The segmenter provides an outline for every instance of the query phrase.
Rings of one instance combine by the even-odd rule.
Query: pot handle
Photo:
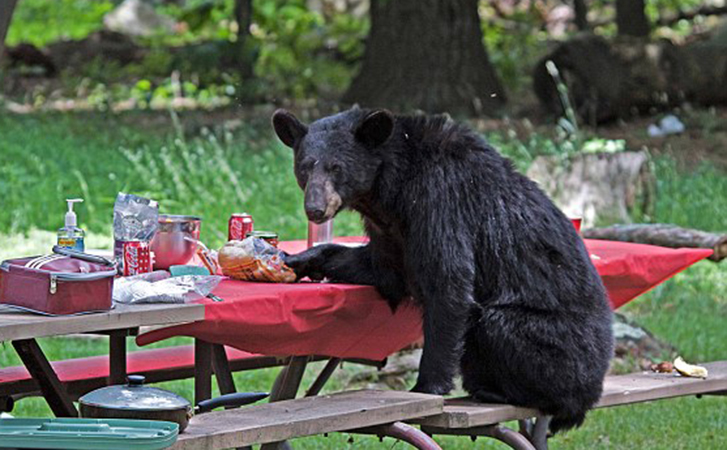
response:
[[[230,406],[237,407],[256,402],[269,396],[269,393],[253,392],[249,392],[245,393],[233,393],[224,395],[211,399],[199,402],[195,408],[195,413],[197,414],[207,412],[219,407]]]

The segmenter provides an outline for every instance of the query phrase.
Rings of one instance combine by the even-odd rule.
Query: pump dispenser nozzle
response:
[[[68,207],[68,211],[65,216],[65,227],[73,227],[77,226],[77,217],[73,209],[74,207],[74,203],[78,203],[83,202],[83,199],[78,198],[74,199],[67,199]]]

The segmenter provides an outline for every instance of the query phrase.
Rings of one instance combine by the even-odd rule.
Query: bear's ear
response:
[[[297,142],[304,137],[308,130],[308,128],[303,124],[291,113],[282,109],[280,109],[275,111],[272,118],[272,124],[277,135],[282,142],[289,147],[293,148]]]
[[[354,132],[355,138],[366,146],[370,148],[378,146],[387,141],[393,132],[394,124],[394,116],[389,110],[377,110],[370,113],[363,119]]]

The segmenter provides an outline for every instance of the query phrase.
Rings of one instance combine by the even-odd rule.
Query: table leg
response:
[[[308,356],[292,356],[287,366],[283,368],[276,379],[271,393],[270,402],[292,399],[294,399],[297,394],[308,360]]]
[[[340,364],[342,360],[339,358],[330,358],[325,366],[314,382],[308,390],[305,395],[307,397],[314,396],[318,395],[335,370]]]
[[[126,361],[127,351],[126,340],[128,332],[127,330],[114,330],[109,333],[109,377],[108,384],[113,385],[125,384],[127,376],[127,359]]]
[[[386,436],[405,442],[418,449],[423,450],[442,450],[438,443],[430,436],[420,430],[402,422],[396,422],[389,424],[370,427],[359,429],[351,430],[352,433],[374,434],[382,438]]]
[[[500,441],[507,445],[512,449],[517,450],[541,450],[535,446],[525,434],[513,430],[498,424],[499,425],[492,425],[458,429],[454,428],[445,429],[429,426],[422,426],[421,431],[429,435],[439,434],[444,435],[451,435],[470,436],[473,440],[480,436],[490,437]],[[543,450],[547,450],[547,443]],[[527,429],[522,431],[527,433]]]
[[[194,370],[195,378],[195,404],[211,398],[212,352],[212,344],[202,340],[195,338],[195,366]]]
[[[230,368],[229,361],[227,358],[224,346],[219,344],[212,344],[212,364],[215,376],[217,380],[221,395],[222,394],[236,393],[236,389]]]
[[[23,363],[33,378],[37,381],[42,393],[54,414],[58,417],[78,417],[78,413],[71,399],[35,339],[13,341],[12,343]]]
[[[530,440],[537,450],[547,450],[548,446],[547,439],[548,430],[550,422],[551,422],[552,416],[539,416],[534,425],[532,434]]]
[[[301,381],[309,358],[306,356],[292,356],[287,366],[283,368],[276,379],[271,392],[270,402],[294,399],[300,386]],[[287,441],[264,444],[260,447],[260,450],[288,450],[292,448]]]

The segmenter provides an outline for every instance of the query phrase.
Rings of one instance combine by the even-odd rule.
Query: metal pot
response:
[[[85,418],[111,418],[156,420],[178,422],[180,434],[186,428],[191,417],[195,414],[203,413],[219,407],[228,406],[240,406],[256,402],[267,397],[268,393],[239,393],[229,394],[200,402],[193,408],[187,400],[178,395],[166,390],[150,387],[144,385],[145,376],[131,374],[128,378],[128,384],[104,387],[85,394],[79,400],[81,416]]]
[[[196,243],[184,238],[189,237],[195,240],[199,240],[201,224],[201,218],[196,216],[180,215],[159,215],[157,231],[151,243],[151,250],[155,255],[154,269],[167,269],[173,265],[183,265],[190,261],[194,255],[197,247]]]

